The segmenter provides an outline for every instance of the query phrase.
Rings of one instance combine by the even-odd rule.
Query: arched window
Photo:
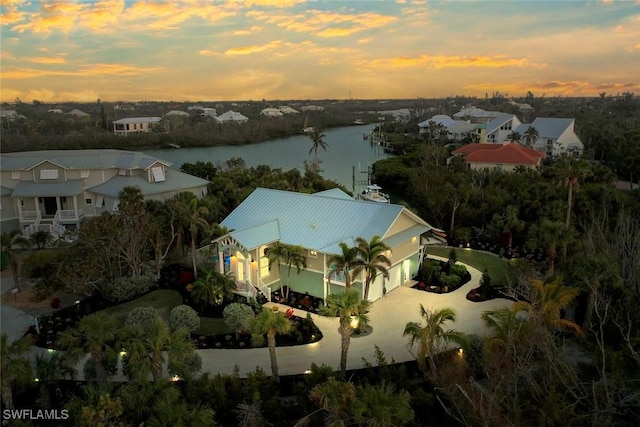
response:
[[[265,253],[265,249],[267,249],[267,246],[262,246],[259,250],[259,260],[260,278],[261,278],[265,277],[270,275],[269,267],[269,262],[268,258]]]

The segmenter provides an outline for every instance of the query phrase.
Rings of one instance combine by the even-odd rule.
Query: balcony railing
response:
[[[22,220],[25,221],[37,221],[39,212],[34,210],[33,211],[29,210],[23,210],[22,213]]]
[[[83,216],[84,216],[84,212],[83,211],[79,209],[80,210],[60,210],[56,212],[58,213],[59,211],[59,215],[60,221],[73,221],[77,220]]]

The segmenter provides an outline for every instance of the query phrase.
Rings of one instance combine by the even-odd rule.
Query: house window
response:
[[[15,180],[20,179],[21,175],[21,172],[19,171],[12,171],[11,177]]]
[[[98,195],[96,202],[96,206],[100,208],[102,208],[104,205],[104,196],[100,195]]]
[[[497,163],[496,168],[500,171],[504,170],[504,165],[500,164],[498,164]]]
[[[152,167],[152,172],[154,179],[155,182],[161,182],[165,181],[165,176],[162,167]]]
[[[92,199],[90,198],[85,198],[85,204],[90,205],[92,204]]]
[[[65,197],[61,197],[61,203],[65,203],[67,202],[67,198]]]
[[[312,258],[317,258],[317,251],[313,250],[309,250],[308,253],[309,257]]]
[[[44,169],[40,171],[40,179],[45,180],[51,180],[58,179],[58,170],[50,170]]]
[[[416,244],[417,242],[418,237],[417,236],[413,236],[411,240],[412,245],[413,244]]]
[[[137,124],[133,124],[133,128],[134,130],[137,129]]]
[[[82,177],[80,178],[88,178],[89,176],[89,170],[81,170],[80,176]]]

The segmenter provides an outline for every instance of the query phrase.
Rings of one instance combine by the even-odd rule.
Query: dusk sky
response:
[[[640,92],[640,0],[626,1],[369,1],[230,0],[226,1],[184,0],[160,1],[144,0],[62,1],[30,0],[1,0],[1,101],[83,101],[189,101],[354,98],[428,98],[455,95],[484,96],[496,91],[513,96],[523,96],[530,90],[534,95],[597,96],[599,92]]]

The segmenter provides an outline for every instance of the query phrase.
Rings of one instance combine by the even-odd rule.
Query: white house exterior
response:
[[[495,111],[487,111],[473,106],[469,106],[463,108],[458,112],[453,115],[454,120],[462,120],[469,121],[472,123],[486,123],[492,120],[502,113]]]
[[[271,117],[282,117],[284,114],[279,109],[275,108],[264,108],[266,109],[261,110],[260,114],[264,116]]]
[[[132,133],[148,133],[152,131],[153,125],[161,121],[161,117],[135,117],[133,118],[125,118],[117,120],[113,122],[114,132],[115,135],[126,136]]]
[[[497,116],[486,124],[486,132],[483,136],[484,140],[478,141],[482,143],[486,142],[491,143],[501,143],[507,141],[507,137],[522,123],[520,121],[514,114],[500,113]]]
[[[169,168],[171,163],[137,152],[108,149],[99,150],[56,150],[4,153],[0,159],[1,201],[0,221],[3,229],[22,228],[27,235],[37,230],[46,230],[60,235],[66,227],[78,227],[87,218],[117,210],[119,192],[127,186],[137,186],[145,199],[166,200],[181,192],[188,191],[199,197],[206,195],[208,181]]]
[[[584,145],[574,130],[575,123],[575,119],[571,118],[549,118],[539,117],[529,124],[522,124],[515,130],[524,136],[530,126],[538,131],[538,138],[530,145],[534,148],[545,153],[548,156],[555,156],[563,154],[570,154],[576,156],[580,156],[584,149]]]
[[[219,122],[217,123],[244,123],[248,121],[248,117],[245,116],[238,112],[232,111],[234,110],[230,110],[214,118]]]
[[[454,140],[460,140],[475,134],[476,132],[476,125],[460,120],[455,120],[446,115],[437,115],[418,124],[420,135],[428,134],[430,131],[430,123],[432,122],[445,128],[449,137]],[[434,139],[440,136],[438,135],[433,135]]]

